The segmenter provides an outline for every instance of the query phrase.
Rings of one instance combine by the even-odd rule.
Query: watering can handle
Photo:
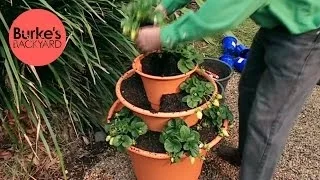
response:
[[[216,74],[212,72],[206,70],[205,72],[212,78],[215,80],[218,80],[219,78],[220,77]]]

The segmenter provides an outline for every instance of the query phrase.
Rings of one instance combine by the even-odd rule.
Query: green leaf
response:
[[[131,130],[131,134],[133,138],[135,138],[139,137],[139,134],[137,130]]]
[[[190,133],[190,135],[187,139],[186,141],[188,142],[196,140],[196,137],[194,133]]]
[[[121,146],[117,146],[117,151],[121,152],[125,152],[126,148],[124,146],[120,145]]]
[[[126,148],[130,147],[132,145],[133,141],[129,136],[125,135],[123,135],[122,138],[122,146]]]
[[[180,88],[181,90],[185,90],[187,86],[187,84],[188,83],[184,82],[180,84]]]
[[[170,120],[167,125],[169,127],[174,127],[175,125],[175,120]]]
[[[195,141],[190,141],[189,144],[190,144],[190,148],[195,150],[199,151],[199,146],[198,141],[194,140]]]
[[[176,155],[179,159],[180,157],[181,159],[184,154],[184,152],[182,151],[178,152]]]
[[[165,133],[161,133],[159,139],[159,140],[163,145],[166,139],[167,139],[167,135]]]
[[[189,93],[192,94],[197,92],[201,89],[196,88],[198,87],[193,87],[189,89],[191,90],[187,93]]]
[[[188,101],[187,102],[188,107],[193,108],[195,108],[196,107],[195,102],[194,102],[190,100]]]
[[[199,103],[203,100],[199,97],[197,96],[192,99],[192,100],[198,103]]]
[[[184,125],[180,128],[180,136],[185,142],[187,139],[190,135],[190,128]]]
[[[143,126],[138,129],[138,131],[139,135],[143,135],[147,133],[148,129],[147,125],[145,123]]]
[[[164,145],[166,151],[170,153],[176,153],[180,151],[182,147],[181,143],[177,140],[172,140],[166,139]]]
[[[213,120],[217,118],[217,115],[214,109],[213,110],[213,107],[211,111],[209,111],[210,117],[212,120]]]
[[[118,117],[126,117],[130,115],[131,113],[131,111],[127,108],[122,108],[121,111],[120,110],[117,114]]]
[[[189,70],[185,64],[183,60],[179,60],[177,64],[178,69],[183,73],[187,73]]]
[[[193,130],[192,133],[194,136],[196,141],[199,141],[200,140],[200,136],[199,132]]]
[[[185,64],[188,69],[193,69],[195,66],[194,62],[192,61],[185,61]]]
[[[182,99],[182,102],[188,102],[188,100],[189,100],[191,96],[190,95],[186,95],[188,96],[184,96]]]
[[[116,135],[118,136],[114,137],[113,144],[115,146],[120,146],[122,142],[122,135]]]
[[[190,147],[188,142],[187,142],[183,145],[183,149],[186,151],[187,151],[191,149],[191,147]]]
[[[208,81],[205,85],[207,88],[213,90],[214,86],[209,82]]]
[[[175,125],[175,127],[179,128],[183,125],[187,125],[185,121],[183,119],[179,118],[174,118],[173,121]]]
[[[200,153],[199,152],[199,148],[194,148],[190,149],[190,155],[193,157],[198,157]]]
[[[206,109],[202,111],[205,116],[208,117],[209,117],[209,113],[211,108],[207,108],[209,109]]]
[[[191,106],[188,107],[192,108],[196,108],[198,106],[198,102],[196,101],[191,101]]]
[[[229,110],[227,114],[227,119],[232,122],[234,120],[234,116],[233,115]]]

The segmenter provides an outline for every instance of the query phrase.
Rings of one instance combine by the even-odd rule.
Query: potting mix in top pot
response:
[[[133,62],[132,69],[125,73],[118,81],[116,85],[116,92],[118,99],[109,110],[105,129],[108,135],[106,140],[120,151],[129,153],[137,180],[162,180],[166,179],[179,180],[196,180],[199,176],[208,150],[217,144],[223,136],[228,136],[227,129],[233,121],[233,116],[227,105],[222,103],[223,96],[218,93],[217,83],[203,70],[198,68],[198,64],[202,62],[203,57],[190,45],[180,45],[172,49],[164,49],[160,51],[138,56]],[[151,1],[135,0],[128,5],[124,10],[127,16],[122,24],[124,32],[134,40],[138,28],[146,24],[166,23],[161,13],[155,13],[155,6],[159,3],[155,0]]]

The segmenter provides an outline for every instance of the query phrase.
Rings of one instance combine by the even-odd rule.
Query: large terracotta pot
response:
[[[141,60],[147,55],[139,55],[133,62],[132,66],[136,73],[137,73],[141,76],[146,93],[149,100],[153,109],[158,111],[160,106],[160,100],[162,95],[165,94],[170,94],[180,92],[179,85],[187,79],[191,74],[195,72],[198,66],[195,67],[195,68],[188,72],[184,74],[173,76],[169,76],[163,77],[146,74],[142,72],[142,67]]]
[[[169,155],[162,153],[156,153],[147,151],[131,146],[128,150],[129,155],[133,166],[134,172],[138,180],[197,180],[200,175],[203,163],[204,162],[197,157],[194,163],[195,164],[191,164],[190,159],[186,156],[183,157],[179,163],[171,164]],[[111,119],[114,113],[120,111],[124,107],[118,99],[110,109],[108,115],[107,120]],[[217,136],[209,143],[209,147],[211,148],[217,144],[223,137]],[[201,149],[201,155],[204,156],[208,153],[206,150]],[[228,129],[228,121],[224,121],[224,127]]]
[[[171,118],[175,118],[179,117],[185,121],[189,127],[197,123],[198,119],[196,115],[196,112],[200,109],[202,110],[206,108],[210,103],[209,101],[198,107],[190,110],[178,112],[153,112],[137,107],[130,103],[122,96],[121,89],[121,85],[123,81],[124,80],[132,76],[135,72],[134,70],[129,70],[131,71],[126,72],[118,81],[116,85],[116,94],[121,103],[128,108],[133,111],[135,115],[141,118],[147,125],[150,130],[153,131],[161,132],[164,127]],[[198,73],[203,76],[211,82],[214,86],[215,91],[214,92],[212,97],[214,97],[217,92],[217,86],[214,80],[207,74],[200,70],[197,70],[197,74]],[[163,88],[159,88],[157,89],[161,89]]]

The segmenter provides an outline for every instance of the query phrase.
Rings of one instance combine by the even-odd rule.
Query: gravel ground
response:
[[[313,93],[306,103],[295,126],[291,132],[286,148],[279,163],[274,179],[279,180],[319,180],[320,178],[320,128],[320,124],[318,119],[320,116],[320,88],[318,87],[314,89]],[[102,160],[85,173],[85,180],[102,179],[131,180],[135,179],[128,157],[124,154],[117,152],[111,156],[107,153],[103,154],[99,159]],[[213,150],[209,155],[203,167],[207,173],[203,171],[200,177],[201,180],[210,180],[214,179],[223,180],[234,180],[238,179],[239,168],[232,166],[218,157]],[[239,79],[239,75],[235,74],[233,78],[230,80],[226,94],[227,98],[227,102],[230,106],[235,115],[235,119],[238,120],[237,107],[237,103],[238,93],[237,88]],[[231,136],[227,139],[223,140],[221,143],[231,146],[236,147],[238,138],[237,134],[238,128],[237,124],[231,131]]]

